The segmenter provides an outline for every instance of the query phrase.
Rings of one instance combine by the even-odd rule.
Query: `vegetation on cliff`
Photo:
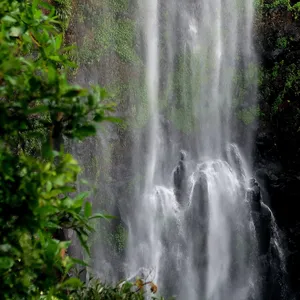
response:
[[[300,141],[300,108],[299,104],[300,88],[300,29],[299,12],[300,2],[284,0],[278,0],[276,1],[265,1],[260,4],[258,12],[258,19],[256,23],[256,42],[262,65],[260,72],[260,109],[262,113],[262,121],[271,127],[277,141],[274,145],[276,147],[275,151],[283,153],[282,163],[290,166],[294,164],[299,165],[300,158],[298,150],[296,146]]]
[[[265,188],[273,211],[279,226],[285,233],[288,249],[286,249],[287,259],[287,269],[291,280],[292,288],[298,299],[300,294],[299,285],[300,278],[297,266],[300,261],[299,251],[300,247],[299,230],[300,221],[297,207],[299,199],[299,188],[300,153],[299,149],[300,141],[300,45],[300,2],[293,0],[267,0],[258,1],[255,38],[255,42],[260,61],[259,82],[259,105],[260,115],[256,139],[255,156],[255,167],[258,177]]]
[[[152,292],[156,292],[156,286],[151,282],[122,283],[116,287],[107,287],[98,283],[85,285],[77,278],[73,276],[75,264],[86,264],[66,254],[71,243],[65,239],[65,230],[72,230],[76,232],[83,248],[89,253],[88,238],[93,229],[92,220],[111,218],[102,214],[93,214],[88,192],[77,194],[76,183],[81,168],[71,154],[64,153],[63,144],[64,139],[80,140],[95,134],[99,121],[117,121],[108,114],[114,110],[114,104],[105,99],[107,95],[105,90],[97,86],[88,89],[69,84],[67,77],[68,70],[76,66],[70,61],[67,54],[70,48],[63,46],[63,35],[58,32],[59,24],[56,15],[65,20],[61,10],[58,14],[49,3],[37,0],[29,1],[16,1],[2,0],[0,4],[0,115],[0,250],[0,286],[2,299],[112,299],[142,299],[144,287],[149,286]],[[69,1],[54,1],[62,5]]]

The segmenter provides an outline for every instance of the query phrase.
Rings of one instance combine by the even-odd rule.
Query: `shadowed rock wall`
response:
[[[264,5],[260,6],[260,15],[257,19],[256,26],[256,42],[257,50],[260,54],[261,64],[259,82],[260,86],[259,101],[259,122],[256,137],[254,160],[257,178],[265,188],[264,197],[272,208],[277,222],[286,237],[287,270],[291,283],[292,288],[299,300],[300,294],[300,274],[299,270],[300,260],[300,216],[298,207],[300,198],[300,77],[300,1],[265,1]]]

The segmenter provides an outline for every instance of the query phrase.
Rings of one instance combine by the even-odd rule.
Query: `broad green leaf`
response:
[[[47,222],[45,222],[45,227],[49,229],[60,229],[61,227],[61,226],[51,221]]]
[[[53,66],[49,66],[48,69],[48,79],[51,84],[58,76],[57,71]]]
[[[39,105],[41,106],[37,106],[32,108],[27,111],[27,114],[33,114],[45,112],[49,110],[48,106],[44,105]]]
[[[73,206],[73,200],[71,198],[67,197],[68,198],[64,199],[63,204],[65,207],[70,208]]]
[[[44,166],[44,170],[42,171],[46,172],[49,171],[51,167],[51,163],[46,163]]]
[[[88,218],[92,215],[92,206],[90,202],[86,202],[85,204],[84,213],[85,217]]]
[[[75,277],[71,277],[73,278],[70,278],[63,282],[62,285],[64,287],[69,287],[78,288],[82,286],[84,284],[80,281],[81,280]]]
[[[37,213],[42,217],[45,217],[47,214],[47,216],[55,214],[59,212],[59,211],[56,207],[52,206],[47,205],[49,206],[44,206],[39,208],[36,212]]]
[[[90,192],[86,191],[87,192],[83,192],[77,195],[74,199],[73,206],[72,204],[73,208],[77,208],[82,207],[83,203],[83,202],[90,194]]]
[[[57,55],[55,56],[49,56],[49,59],[53,61],[60,62],[61,62],[61,57]]]
[[[44,199],[48,199],[55,198],[59,195],[63,193],[62,192],[61,189],[51,189],[51,191],[44,193],[42,195]]]
[[[38,238],[40,241],[42,245],[44,245],[46,241],[46,236],[45,232],[41,231],[43,230],[38,230],[38,235],[37,233]]]
[[[106,89],[102,88],[100,88],[100,99],[102,100],[108,97],[109,95]]]
[[[47,142],[43,144],[42,147],[42,156],[47,159],[49,159],[53,158],[53,153],[51,145],[49,142]]]
[[[53,184],[57,186],[62,186],[66,184],[66,178],[65,174],[60,174],[56,176],[53,181]]]
[[[5,256],[4,257],[0,257],[0,269],[10,269],[14,264],[14,260],[12,258]]]
[[[1,252],[6,252],[10,251],[12,247],[11,246],[10,244],[4,244],[0,245],[0,252],[3,251]]]
[[[59,50],[61,46],[63,38],[63,36],[64,35],[60,34],[56,36],[55,41],[56,50]]]
[[[19,37],[22,33],[23,31],[21,27],[11,27],[10,32],[10,36],[13,37]]]
[[[63,241],[65,242],[60,242],[59,244],[59,248],[62,249],[66,249],[71,245],[71,241]]]
[[[82,126],[76,129],[76,135],[80,137],[85,137],[96,134],[96,130],[95,126],[91,125],[85,125],[87,126]]]
[[[107,117],[103,117],[103,120],[112,122],[117,123],[121,123],[122,121],[123,120],[117,117],[109,116],[105,116]]]
[[[84,239],[82,234],[76,227],[75,229],[76,234],[77,232],[77,236],[79,240],[81,245],[85,250],[90,257],[90,250],[85,239]]]
[[[12,17],[8,15],[5,15],[1,20],[4,22],[10,23],[14,23],[18,21]]]
[[[107,215],[99,213],[95,213],[97,214],[93,214],[89,219],[89,220],[101,218],[104,219],[108,219],[106,220],[111,219],[116,219],[116,218],[115,216]]]
[[[71,260],[75,263],[83,266],[90,267],[90,265],[82,260],[74,258],[71,258]]]
[[[5,76],[5,79],[11,83],[13,85],[17,85],[17,80],[14,78],[10,76]]]
[[[46,191],[49,192],[51,191],[52,187],[52,182],[51,181],[47,181],[46,186]]]
[[[37,8],[39,1],[40,0],[33,0],[32,3],[32,11],[35,12]]]

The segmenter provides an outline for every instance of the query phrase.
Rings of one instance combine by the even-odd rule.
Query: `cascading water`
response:
[[[139,22],[146,60],[146,82],[149,107],[149,120],[146,128],[133,131],[133,137],[138,136],[133,151],[135,172],[142,175],[141,184],[136,187],[134,210],[127,220],[130,229],[127,251],[128,268],[127,272],[129,277],[141,268],[157,281],[166,294],[189,299],[248,299],[254,292],[252,285],[255,272],[254,264],[251,258],[255,252],[255,236],[251,224],[251,219],[245,195],[249,173],[247,166],[233,140],[237,132],[233,120],[233,85],[238,66],[237,57],[246,65],[254,56],[251,51],[251,18],[253,11],[251,0],[242,3],[232,0],[167,1],[163,3],[151,0],[147,0],[140,2],[139,15]],[[184,132],[176,118],[181,119],[190,127]],[[181,154],[181,160],[174,171],[181,149],[187,152]],[[168,89],[168,94],[163,96],[163,88]],[[176,72],[182,72],[176,79]]]
[[[130,152],[131,162],[123,162],[129,170],[133,191],[126,193],[119,183],[124,178],[115,171],[110,170],[111,181],[101,188],[112,201],[98,206],[118,215],[128,234],[125,250],[115,255],[109,246],[97,242],[93,250],[94,270],[98,276],[105,276],[114,281],[125,277],[131,279],[138,275],[146,280],[154,280],[158,285],[161,294],[189,300],[255,300],[264,299],[260,294],[262,284],[258,278],[262,273],[258,256],[260,227],[253,217],[250,201],[261,195],[254,190],[249,192],[251,140],[251,135],[242,133],[238,125],[234,111],[235,104],[236,77],[242,78],[244,87],[249,79],[244,72],[255,59],[252,42],[252,20],[254,13],[252,0],[140,0],[136,9],[137,51],[142,61],[142,66],[137,66],[132,74],[140,74],[135,78],[141,90],[145,87],[145,99],[140,98],[133,87],[128,106],[135,112],[128,120],[127,134],[132,142],[123,152]],[[255,83],[245,90],[243,106],[250,107],[255,103],[256,95]],[[263,206],[265,215],[269,216],[268,209]],[[274,248],[278,249],[273,237]]]

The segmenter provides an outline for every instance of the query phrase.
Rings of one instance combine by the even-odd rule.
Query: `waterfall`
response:
[[[237,105],[250,112],[256,103],[256,75],[249,76],[248,70],[256,60],[252,39],[252,24],[254,13],[253,0],[137,0],[132,2],[134,7],[136,51],[142,63],[131,67],[132,80],[126,106],[128,128],[117,143],[118,135],[112,128],[107,128],[114,142],[113,151],[109,149],[109,142],[100,137],[101,153],[109,152],[110,166],[106,161],[105,170],[109,169],[107,178],[101,177],[99,183],[100,197],[110,199],[100,203],[94,196],[94,207],[116,214],[120,221],[97,231],[98,239],[93,248],[93,269],[98,276],[106,280],[133,279],[138,276],[156,283],[162,295],[175,296],[179,299],[200,300],[261,300],[258,279],[261,273],[259,265],[259,229],[251,210],[251,202],[247,196],[253,187],[249,186],[251,175],[251,128],[245,131],[236,111]],[[120,223],[126,235],[122,251],[115,251],[111,245],[105,244],[103,234],[116,231]],[[237,98],[238,84],[243,86],[243,96]],[[122,148],[126,138],[129,142]],[[273,239],[272,243],[279,249]]]
[[[240,3],[234,0],[219,0],[169,1],[145,0],[139,2],[138,19],[138,35],[143,46],[140,50],[145,58],[145,78],[148,106],[148,117],[146,126],[132,130],[134,144],[132,152],[134,173],[141,176],[140,184],[136,186],[132,210],[127,218],[129,233],[126,257],[128,267],[126,271],[128,279],[142,268],[144,277],[153,278],[168,295],[175,295],[181,299],[247,299],[254,293],[253,284],[255,269],[253,259],[256,245],[246,195],[250,171],[235,142],[239,129],[234,121],[233,101],[234,79],[241,70],[240,65],[246,66],[256,59],[252,49],[251,30],[253,7],[251,0]],[[242,142],[247,152],[250,142],[245,138]],[[140,99],[135,99],[138,107]],[[174,170],[180,158],[180,164]]]

